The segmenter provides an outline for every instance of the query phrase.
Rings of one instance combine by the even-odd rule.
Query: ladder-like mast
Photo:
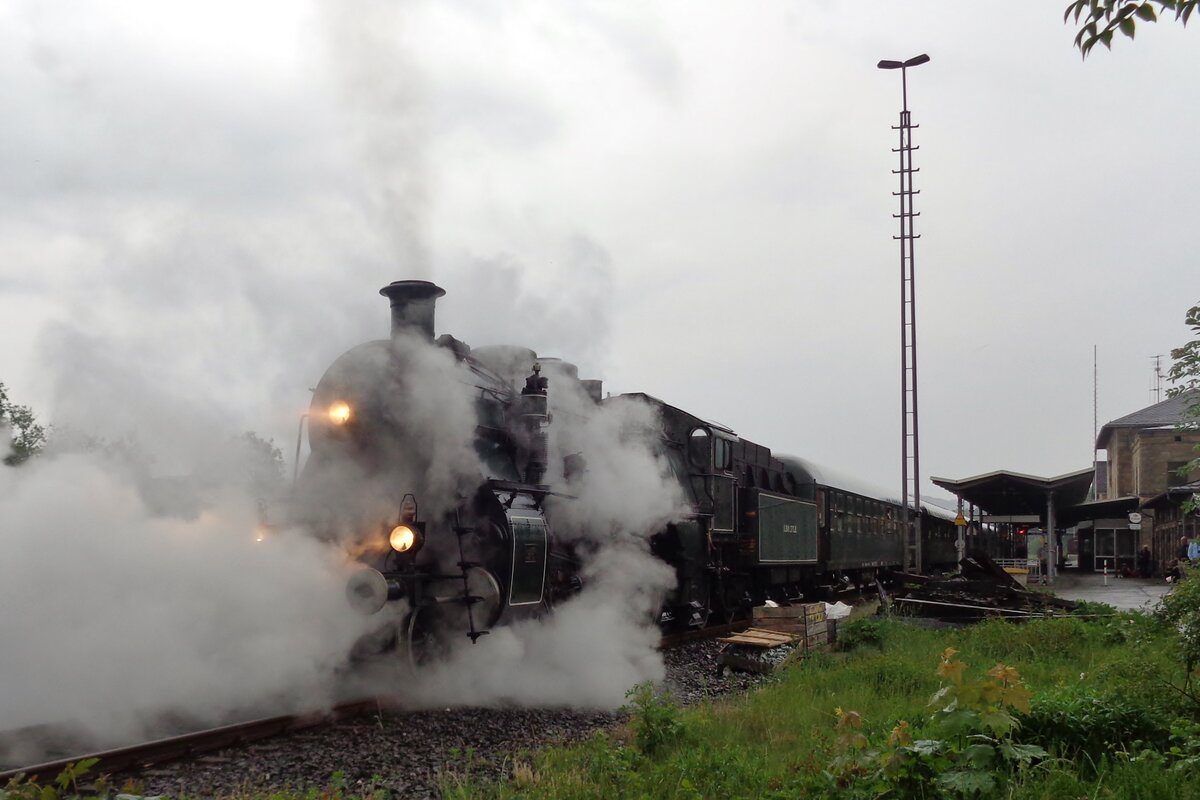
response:
[[[919,572],[921,565],[921,541],[919,445],[915,268],[914,244],[919,235],[914,232],[914,222],[919,213],[914,210],[914,198],[920,191],[913,188],[913,177],[920,169],[913,167],[913,152],[920,148],[912,144],[912,131],[919,126],[912,124],[907,104],[907,68],[929,62],[929,56],[922,54],[902,62],[881,60],[878,65],[882,69],[900,69],[902,77],[902,107],[899,124],[892,129],[899,131],[899,147],[892,150],[899,155],[899,168],[892,173],[899,175],[900,189],[892,195],[899,197],[899,213],[892,216],[900,221],[900,234],[893,237],[900,243],[900,303],[901,347],[902,493],[901,530],[904,541],[904,568],[910,572]]]

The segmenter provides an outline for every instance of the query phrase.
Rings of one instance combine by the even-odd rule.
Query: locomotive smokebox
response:
[[[380,290],[380,294],[389,299],[391,308],[391,332],[393,337],[403,332],[409,332],[419,335],[427,341],[432,341],[434,337],[435,308],[437,299],[445,294],[445,290],[428,281],[418,280],[394,281]]]

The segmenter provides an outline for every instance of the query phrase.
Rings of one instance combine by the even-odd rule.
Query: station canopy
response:
[[[1044,519],[1048,502],[1052,503],[1056,520],[1071,515],[1070,510],[1080,505],[1087,497],[1093,481],[1094,469],[1090,467],[1085,469],[1051,478],[1046,478],[1003,470],[958,480],[934,477],[929,478],[933,483],[981,509],[985,514],[999,516],[1037,515]]]

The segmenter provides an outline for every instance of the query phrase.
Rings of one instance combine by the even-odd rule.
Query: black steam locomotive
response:
[[[666,485],[677,495],[680,510],[658,530],[646,531],[649,551],[674,569],[675,583],[657,613],[662,626],[704,626],[712,619],[730,620],[767,598],[787,602],[865,583],[902,566],[901,506],[876,492],[832,477],[806,460],[777,455],[727,429],[642,393],[602,399],[600,381],[579,381],[575,367],[519,347],[472,348],[447,334],[434,340],[434,303],[445,291],[427,281],[400,281],[380,290],[391,302],[392,338],[364,343],[346,352],[329,367],[314,391],[309,417],[311,452],[297,486],[299,520],[322,536],[344,542],[365,566],[346,588],[351,601],[365,612],[383,612],[377,646],[401,645],[417,660],[487,634],[491,628],[541,614],[580,590],[589,544],[570,528],[577,479],[589,469],[587,452],[562,452],[550,443],[557,429],[614,403],[636,403],[651,410],[659,428],[644,443],[656,459]],[[923,507],[923,570],[951,567],[957,560],[953,514]],[[1008,544],[985,532],[970,544],[999,556]],[[570,395],[585,401],[556,411],[553,399]]]

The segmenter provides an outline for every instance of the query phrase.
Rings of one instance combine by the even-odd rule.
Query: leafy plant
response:
[[[950,647],[943,651],[936,673],[944,682],[928,703],[934,710],[920,733],[928,738],[917,739],[908,721],[901,721],[892,729],[884,746],[873,750],[862,731],[862,716],[835,708],[838,756],[831,762],[829,777],[840,788],[866,779],[878,796],[913,798],[941,795],[956,797],[990,797],[998,792],[1008,775],[1047,755],[1046,751],[1038,745],[1017,743],[1012,736],[1020,724],[1014,713],[1028,711],[1030,696],[1015,668],[999,663],[978,680],[966,678],[967,664],[954,658],[958,651]]]
[[[1184,323],[1192,329],[1193,339],[1182,346],[1171,351],[1173,363],[1167,375],[1175,385],[1167,392],[1170,397],[1189,395],[1192,399],[1185,409],[1177,426],[1181,430],[1200,431],[1200,303],[1188,309]],[[1189,474],[1200,471],[1200,457],[1196,457],[1180,468],[1179,475],[1186,479]],[[1200,511],[1200,505],[1194,495],[1183,504],[1183,513],[1188,514]],[[1200,444],[1195,449],[1200,452]]]
[[[1161,598],[1155,612],[1156,616],[1166,624],[1177,631],[1177,640],[1186,674],[1184,692],[1189,688],[1191,678],[1200,662],[1200,580],[1191,579],[1177,582],[1170,591]]]
[[[638,749],[646,756],[651,757],[678,740],[683,731],[679,708],[671,700],[669,694],[656,692],[652,683],[641,683],[632,688],[625,696],[630,699],[632,708],[631,726]]]
[[[1037,696],[1027,711],[1020,716],[1020,741],[1038,745],[1061,756],[1074,759],[1081,755],[1087,755],[1094,762],[1104,756],[1143,746],[1158,748],[1166,745],[1170,736],[1168,724],[1158,712],[1119,694],[1072,687],[1066,687]]]
[[[102,774],[91,780],[86,787],[81,786],[81,780],[100,762],[95,757],[69,763],[49,784],[44,785],[21,774],[11,779],[0,790],[0,800],[71,800],[85,796],[101,800],[113,797],[118,792],[111,784],[107,775]],[[120,794],[134,795],[142,793],[142,784],[127,780],[120,788]]]
[[[835,649],[842,651],[848,651],[865,646],[872,646],[882,649],[888,622],[884,619],[874,618],[859,618],[838,627]]]

